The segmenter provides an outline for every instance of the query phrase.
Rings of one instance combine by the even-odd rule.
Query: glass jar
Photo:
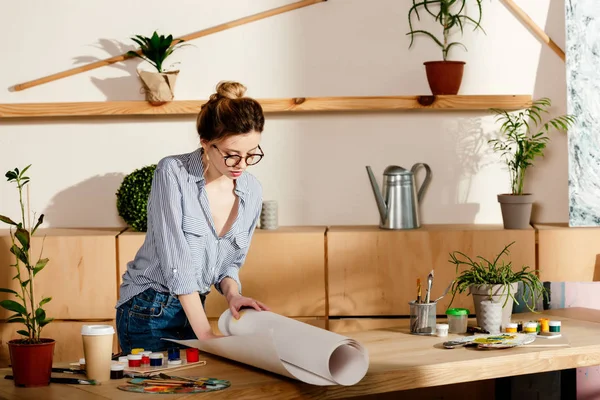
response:
[[[469,310],[462,308],[451,308],[446,310],[449,328],[449,333],[466,333],[467,329]]]

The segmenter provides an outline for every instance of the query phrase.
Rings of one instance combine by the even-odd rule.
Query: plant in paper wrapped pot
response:
[[[31,165],[21,170],[16,168],[7,172],[5,176],[9,183],[16,184],[19,196],[21,214],[19,219],[13,219],[0,214],[0,221],[10,226],[10,251],[14,257],[14,264],[9,265],[14,271],[13,281],[17,284],[10,288],[0,288],[0,292],[11,294],[14,299],[7,299],[0,301],[0,306],[12,313],[5,322],[23,324],[25,328],[16,331],[22,338],[9,341],[8,344],[15,385],[30,387],[49,385],[55,340],[42,337],[42,329],[54,319],[46,315],[44,305],[51,301],[51,297],[39,297],[35,291],[35,278],[45,267],[49,262],[48,258],[42,258],[41,250],[37,261],[32,250],[32,239],[38,228],[43,223],[44,215],[40,215],[33,227],[26,224],[29,219],[25,211],[29,205],[24,199],[24,191],[30,180],[26,173]]]
[[[183,40],[179,39],[174,39],[172,35],[165,36],[159,34],[155,31],[150,38],[140,35],[135,35],[131,39],[141,47],[138,51],[130,51],[126,53],[130,57],[138,57],[144,60],[150,64],[156,72],[141,70],[137,71],[145,90],[146,96],[146,100],[153,105],[160,105],[173,100],[176,80],[180,70],[167,71],[164,64],[167,58],[176,50],[184,46]]]
[[[466,46],[462,43],[451,39],[452,34],[458,32],[462,35],[467,25],[475,30],[479,29],[483,31],[481,24],[482,14],[482,0],[412,0],[412,5],[409,9],[408,18],[410,32],[406,33],[411,37],[409,48],[414,44],[415,36],[424,36],[430,38],[441,50],[442,60],[424,62],[428,82],[433,95],[456,95],[461,87],[465,61],[452,61],[448,59],[451,49],[461,47],[466,50]],[[428,16],[441,26],[441,35],[422,29],[415,29],[413,23],[421,20],[421,15]],[[466,14],[468,6],[472,6],[476,11],[475,18]]]
[[[506,164],[510,175],[511,193],[499,194],[498,199],[501,206],[504,228],[509,229],[529,229],[533,201],[533,194],[524,192],[524,184],[527,169],[533,166],[534,160],[538,157],[543,157],[546,146],[550,139],[548,134],[551,129],[565,132],[575,121],[575,117],[570,115],[561,115],[543,122],[542,114],[548,113],[548,109],[551,105],[551,100],[547,98],[542,98],[533,102],[531,106],[522,110],[514,112],[495,108],[490,110],[496,114],[496,122],[501,123],[499,137],[488,142],[495,151],[499,153]]]
[[[117,200],[117,208],[119,216],[126,222],[129,227],[138,232],[146,232],[147,228],[147,204],[151,189],[154,172],[156,168],[156,164],[152,164],[136,170],[125,176],[116,194]]]
[[[472,295],[478,324],[481,327],[486,317],[482,311],[481,303],[486,300],[502,304],[502,326],[506,326],[510,319],[513,309],[513,303],[519,305],[518,296],[519,283],[523,286],[523,293],[521,299],[530,311],[535,312],[535,308],[542,296],[547,296],[547,291],[534,271],[529,270],[529,266],[523,266],[519,269],[513,269],[512,261],[506,262],[500,258],[509,255],[509,248],[515,243],[513,242],[504,247],[502,251],[491,260],[481,256],[471,257],[460,251],[450,253],[450,263],[456,265],[456,277],[451,288],[452,298],[449,309],[457,293],[463,293],[468,291],[468,295]]]

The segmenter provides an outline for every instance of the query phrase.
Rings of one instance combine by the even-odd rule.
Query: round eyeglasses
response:
[[[226,166],[231,167],[235,167],[240,163],[243,158],[247,166],[256,165],[264,157],[264,153],[259,144],[258,149],[261,153],[259,154],[248,154],[244,157],[237,155],[228,155],[223,153],[215,144],[211,146],[218,150],[223,157]]]

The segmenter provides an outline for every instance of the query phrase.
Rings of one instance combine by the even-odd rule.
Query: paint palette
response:
[[[193,380],[197,382],[192,382],[188,385],[178,385],[164,384],[165,381],[159,381],[154,383],[152,379],[140,378],[135,378],[128,381],[128,385],[119,385],[117,389],[128,392],[158,394],[176,394],[199,393],[215,391],[226,389],[231,385],[230,381],[212,378],[190,377],[186,377],[186,379]]]
[[[479,349],[503,349],[515,347],[531,343],[535,340],[536,336],[534,335],[518,333],[502,333],[498,334],[486,334],[463,337],[456,340],[443,342],[443,346],[450,349],[463,346],[468,347],[475,347]]]

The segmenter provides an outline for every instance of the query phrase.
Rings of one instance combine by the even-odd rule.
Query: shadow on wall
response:
[[[534,194],[536,198],[532,212],[532,222],[567,222],[569,213],[568,186],[568,151],[567,134],[553,130],[549,135],[551,139],[547,147],[544,158],[540,158],[535,161],[534,167],[529,170],[526,179],[526,189]],[[548,97],[552,100],[551,117],[566,114],[566,71],[565,62],[545,44],[542,44],[533,97],[534,99]],[[565,50],[565,5],[564,0],[551,0],[549,6],[545,29],[548,34],[561,48]]]
[[[456,156],[448,158],[449,163],[446,167],[448,175],[454,177],[454,179],[443,182],[442,194],[445,206],[449,215],[458,215],[468,223],[475,223],[475,219],[480,210],[480,203],[469,202],[474,179],[481,170],[492,163],[492,151],[487,142],[492,136],[484,131],[481,117],[472,118],[457,118],[448,122],[448,127],[443,134],[444,146],[448,151]]]
[[[137,67],[142,61],[138,59],[136,60],[132,59],[123,62],[115,63],[108,66],[126,72],[126,76],[100,79],[92,76],[91,80],[94,85],[99,88],[106,97],[106,101],[111,101],[143,99],[144,97],[141,83],[136,71]],[[123,54],[130,50],[136,50],[135,45],[127,45],[116,40],[104,39],[100,39],[95,47],[104,50],[108,56],[107,58]],[[80,56],[74,58],[74,64],[86,64],[103,60],[103,59],[92,56]]]
[[[46,224],[50,227],[109,227],[119,227],[125,225],[118,215],[116,207],[116,193],[125,175],[121,173],[111,173],[90,178],[56,194],[51,200],[48,206],[44,211]]]

